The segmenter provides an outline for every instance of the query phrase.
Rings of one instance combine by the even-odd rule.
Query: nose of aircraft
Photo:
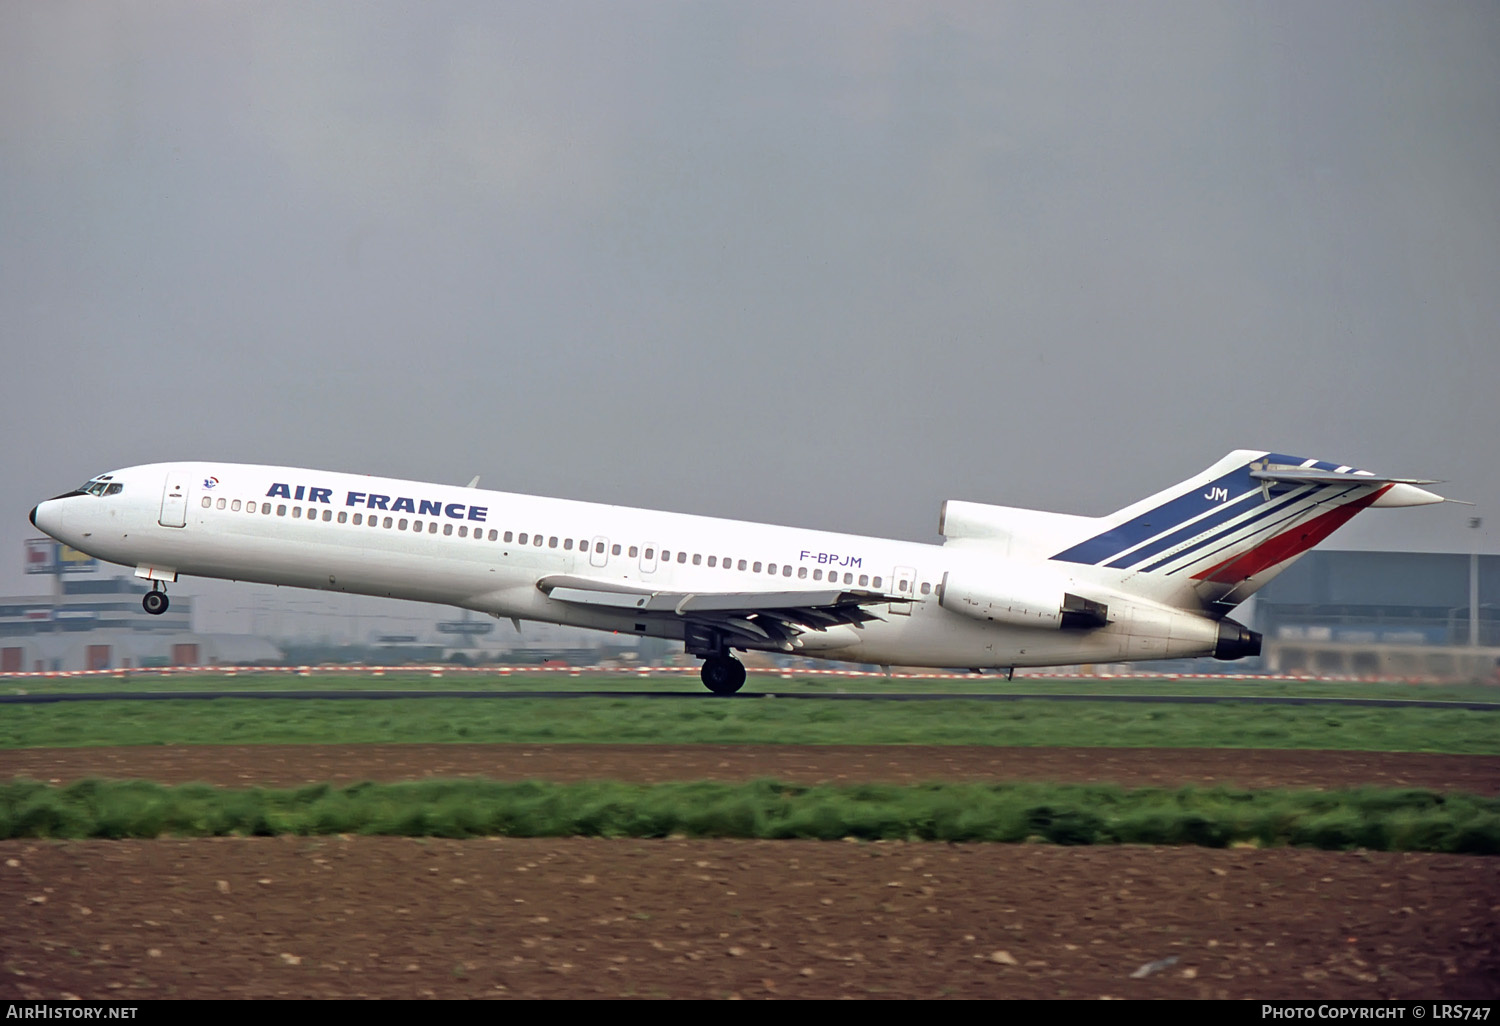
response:
[[[56,538],[57,532],[62,526],[61,512],[59,508],[62,504],[53,498],[39,503],[31,509],[29,518],[33,526],[44,533]]]

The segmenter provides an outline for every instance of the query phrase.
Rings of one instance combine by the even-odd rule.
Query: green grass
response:
[[[526,699],[257,700],[253,699],[120,701],[8,706],[0,717],[0,748],[240,744],[421,743],[888,744],[1038,746],[1207,747],[1437,752],[1500,755],[1500,733],[1494,713],[1451,710],[1308,706],[1188,705],[1028,701],[821,702],[771,699],[689,701],[621,698],[592,700]]]
[[[1224,847],[1235,844],[1500,855],[1500,799],[1414,790],[1245,791],[1222,788],[1126,789],[1108,785],[975,784],[800,786],[774,782],[657,784],[448,781],[238,790],[196,784],[170,787],[148,782],[86,780],[61,788],[23,780],[0,785],[0,838],[44,838],[351,834],[454,837],[499,836],[707,837],[1022,842],[1080,845],[1131,843]]]

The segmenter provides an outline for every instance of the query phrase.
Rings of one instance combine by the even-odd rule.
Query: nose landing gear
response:
[[[701,672],[702,683],[715,695],[730,695],[739,691],[746,679],[746,669],[742,662],[728,655],[711,655],[706,657]]]
[[[160,615],[166,612],[169,607],[169,599],[160,581],[152,581],[152,590],[144,595],[142,599],[142,606],[146,613],[153,615]]]

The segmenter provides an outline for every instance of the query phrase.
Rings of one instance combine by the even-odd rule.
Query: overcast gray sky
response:
[[[1270,448],[1384,472],[1446,478],[1445,493],[1482,504],[1366,513],[1329,543],[1340,548],[1500,549],[1500,518],[1466,528],[1500,501],[1500,7],[1492,2],[1019,3],[988,2],[79,3],[0,0],[0,423],[4,428],[0,587],[36,591],[19,573],[29,506],[96,473],[133,463],[202,458],[370,472],[616,502],[921,539],[934,538],[939,504],[947,496],[1099,515],[1187,476],[1234,448]]]

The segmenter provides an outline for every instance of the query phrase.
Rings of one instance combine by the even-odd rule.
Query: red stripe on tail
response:
[[[1278,564],[1297,556],[1320,543],[1359,512],[1366,508],[1393,486],[1385,485],[1370,494],[1322,514],[1247,551],[1232,557],[1195,575],[1194,579],[1225,583],[1237,583]]]

